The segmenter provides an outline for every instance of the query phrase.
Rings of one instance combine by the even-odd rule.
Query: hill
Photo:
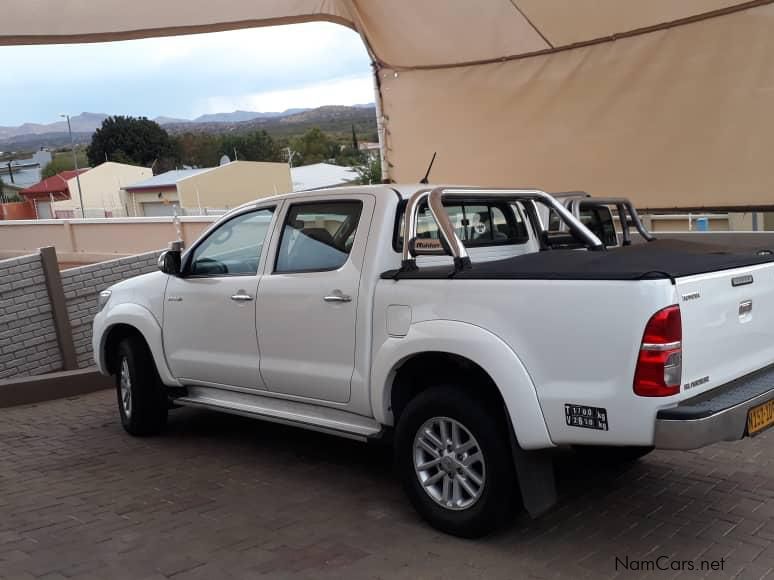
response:
[[[276,138],[290,138],[301,134],[311,127],[317,127],[332,136],[344,137],[350,135],[353,124],[360,137],[376,141],[376,125],[375,108],[373,104],[350,106],[326,106],[313,109],[289,109],[280,113],[239,111],[201,116],[192,121],[167,117],[160,117],[156,119],[170,134],[192,133],[243,133],[263,129]],[[66,121],[47,124],[26,123],[17,127],[0,127],[0,151],[21,151],[34,150],[41,147],[59,147],[69,145],[69,138]],[[71,118],[74,139],[77,144],[88,144],[93,133],[108,115],[99,113],[83,113]]]
[[[326,106],[274,117],[260,117],[242,121],[231,122],[215,121],[175,123],[165,124],[164,128],[171,134],[178,134],[187,132],[220,134],[225,133],[243,133],[262,129],[274,137],[291,137],[301,134],[311,127],[318,127],[323,131],[332,135],[349,135],[353,124],[359,135],[369,135],[368,139],[376,139],[376,121],[374,105],[369,106]]]

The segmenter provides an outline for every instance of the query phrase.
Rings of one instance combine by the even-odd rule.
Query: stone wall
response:
[[[75,364],[70,363],[70,368],[85,368],[94,364],[91,346],[91,324],[96,311],[98,292],[121,280],[155,270],[159,251],[155,251],[66,270],[57,274],[56,267],[47,284],[41,254],[34,254],[0,261],[0,380],[21,376],[38,375],[65,369],[65,357],[57,333],[57,323],[49,285],[61,285],[67,312],[65,320],[69,319],[70,335],[61,340],[70,341],[75,352]]]
[[[45,279],[39,254],[34,254],[0,261],[0,379],[5,379],[10,377],[42,374],[62,369],[62,362]]]
[[[83,368],[94,364],[92,353],[92,320],[96,313],[97,295],[100,291],[121,280],[156,270],[159,252],[156,251],[61,271],[61,280],[64,291],[77,359],[78,368]]]

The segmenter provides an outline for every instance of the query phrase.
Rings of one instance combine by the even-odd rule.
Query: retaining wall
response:
[[[56,262],[56,254],[52,248],[44,248],[39,253],[0,261],[0,379],[22,376],[40,375],[56,371],[84,368],[93,365],[91,345],[91,325],[96,309],[97,292],[121,280],[155,270],[159,250],[67,270],[59,273]]]
[[[62,361],[40,255],[35,254],[0,261],[0,379],[18,376],[41,374],[62,369]]]

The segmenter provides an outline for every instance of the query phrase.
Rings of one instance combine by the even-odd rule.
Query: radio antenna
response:
[[[432,158],[428,167],[426,173],[422,179],[419,183],[424,184],[428,184],[429,182],[428,180],[437,152],[434,152]]]

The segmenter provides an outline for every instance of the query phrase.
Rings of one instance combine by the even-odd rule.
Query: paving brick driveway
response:
[[[632,560],[691,561],[697,568],[702,560],[723,560],[723,570],[702,573],[709,578],[774,578],[774,432],[737,444],[724,444],[692,453],[654,452],[638,465],[622,470],[587,470],[569,452],[558,459],[562,505],[538,522],[519,516],[508,530],[484,540],[465,541],[442,535],[423,525],[410,509],[391,473],[390,455],[385,449],[241,418],[188,409],[174,411],[165,436],[136,440],[123,433],[116,417],[112,392],[105,392],[0,411],[0,577],[5,578],[252,578],[637,578],[698,577],[697,573],[616,569],[615,557]]]

